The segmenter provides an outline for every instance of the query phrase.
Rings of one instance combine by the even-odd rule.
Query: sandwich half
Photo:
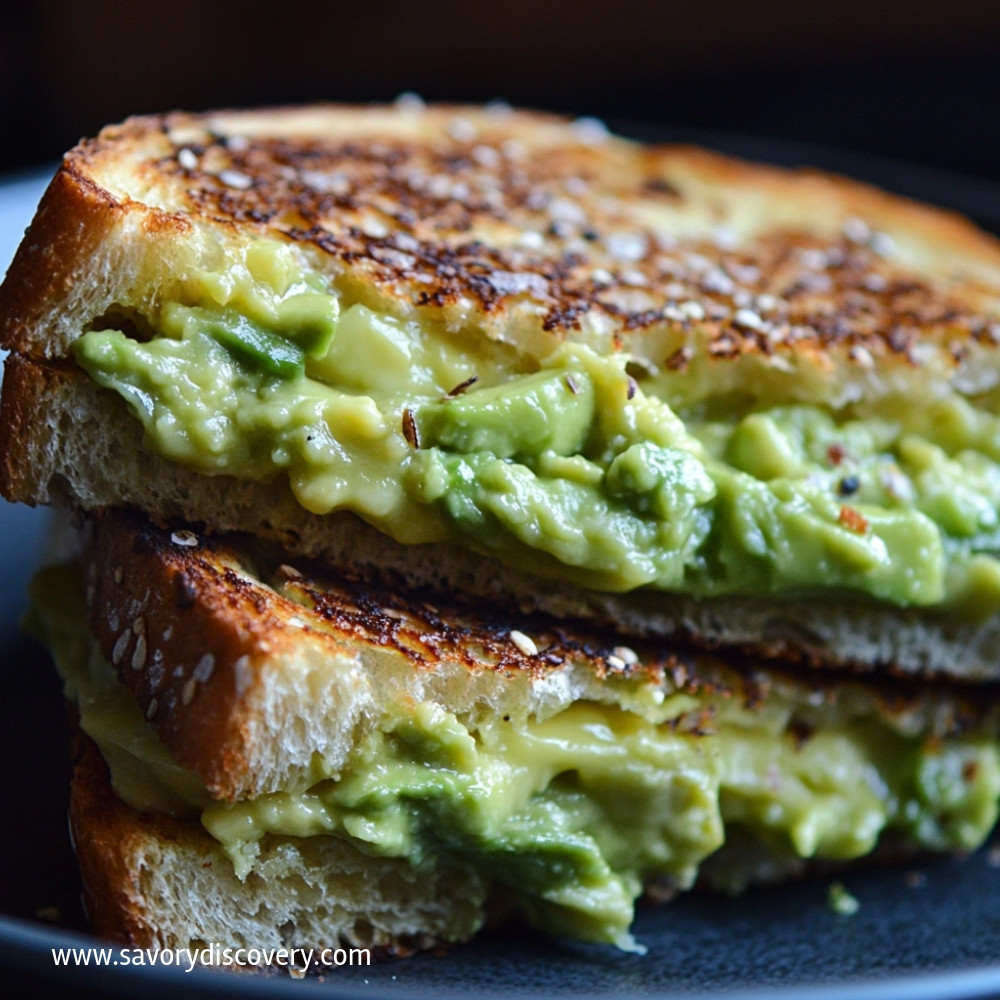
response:
[[[633,643],[543,616],[511,618],[477,610],[467,601],[376,587],[247,537],[199,536],[186,528],[159,529],[137,515],[106,514],[85,523],[82,554],[74,564],[44,570],[34,582],[32,627],[52,650],[81,729],[70,819],[93,927],[101,934],[142,947],[366,947],[394,953],[467,939],[487,921],[516,915],[551,933],[638,949],[630,933],[634,902],[643,892],[658,900],[701,881],[727,891],[800,873],[809,865],[978,847],[995,822],[1000,785],[997,700],[939,683],[860,681],[646,641]]]
[[[996,680],[1000,613],[1000,421],[1000,248],[963,220],[834,177],[751,166],[687,148],[648,148],[608,136],[598,125],[498,109],[426,108],[410,102],[391,109],[324,107],[131,119],[68,153],[0,290],[0,343],[10,350],[3,393],[1,486],[6,497],[37,504],[57,499],[87,509],[133,504],[153,517],[277,538],[294,552],[385,579],[656,635],[678,634],[817,664]]]

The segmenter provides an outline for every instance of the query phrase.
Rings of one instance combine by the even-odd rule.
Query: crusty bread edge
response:
[[[141,948],[199,948],[215,943],[223,946],[316,948],[354,946],[372,949],[374,958],[407,954],[468,939],[479,929],[493,905],[487,901],[487,886],[468,870],[442,868],[420,874],[409,872],[407,861],[364,856],[346,841],[328,837],[308,838],[314,858],[329,862],[329,868],[314,868],[312,875],[327,879],[335,916],[327,921],[290,893],[279,904],[266,875],[255,874],[241,886],[219,844],[193,819],[137,812],[118,799],[111,787],[107,767],[97,747],[77,729],[69,816],[71,836],[80,867],[85,910],[94,932],[104,938]],[[310,863],[292,847],[277,842],[265,848],[265,854],[283,855],[286,867]],[[221,904],[231,909],[238,927],[227,937],[228,928],[207,912]],[[157,901],[171,891],[188,895],[171,901],[177,912],[167,913]],[[390,883],[400,895],[398,916],[394,916],[386,888]],[[150,861],[162,855],[176,871],[168,873]],[[348,890],[337,898],[338,878],[344,879]],[[367,893],[371,906],[358,905]],[[176,885],[164,882],[170,874]]]
[[[97,748],[78,728],[74,727],[74,765],[69,812],[70,833],[82,880],[84,909],[95,933],[113,940],[146,945],[153,941],[155,932],[144,915],[136,878],[128,863],[137,830],[126,819],[126,807],[112,791],[107,766]],[[157,819],[160,837],[169,837],[178,822],[167,817]]]

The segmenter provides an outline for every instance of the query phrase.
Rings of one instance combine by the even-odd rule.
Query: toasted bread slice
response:
[[[301,784],[318,752],[336,772],[364,734],[396,703],[439,702],[471,727],[501,717],[517,726],[555,716],[577,701],[613,705],[655,721],[665,698],[682,693],[771,713],[775,698],[810,717],[810,728],[839,714],[906,719],[905,729],[943,735],[967,729],[992,709],[989,694],[906,682],[865,682],[815,673],[798,676],[787,665],[699,652],[675,643],[641,641],[625,647],[618,633],[536,615],[529,616],[434,593],[393,590],[307,560],[292,560],[278,547],[247,536],[200,536],[186,527],[162,530],[134,515],[103,515],[86,525],[86,593],[94,638],[176,762],[200,775],[215,798],[238,800]]]
[[[752,387],[771,369],[787,397],[835,402],[911,387],[937,396],[946,384],[974,392],[998,381],[1000,365],[988,321],[1000,305],[1000,247],[961,219],[832,176],[751,166],[690,148],[647,148],[608,136],[590,121],[573,125],[545,115],[464,108],[387,109],[333,107],[136,118],[70,151],[46,195],[0,295],[0,345],[29,357],[62,358],[75,338],[112,309],[144,311],[162,302],[190,269],[255,237],[276,236],[294,243],[347,294],[395,316],[433,316],[465,337],[506,341],[528,357],[543,358],[564,338],[622,352],[654,368],[692,356],[714,359],[705,395]],[[772,318],[739,316],[740,293],[776,297]],[[702,302],[704,316],[673,316],[663,303]]]
[[[107,766],[92,741],[78,732],[70,808],[70,827],[83,881],[86,910],[95,934],[135,947],[200,950],[214,945],[234,949],[316,949],[314,968],[322,972],[319,950],[357,947],[370,949],[373,955],[355,954],[356,963],[469,939],[482,924],[486,907],[486,888],[475,872],[458,864],[421,872],[418,878],[405,860],[366,856],[345,840],[330,837],[274,838],[265,846],[258,870],[241,882],[221,848],[193,819],[139,812],[124,804],[111,788]],[[303,970],[309,963],[300,958],[285,963]],[[221,956],[206,963],[223,964]]]
[[[133,515],[106,515],[93,521],[87,547],[86,591],[94,637],[177,763],[199,774],[216,798],[243,799],[301,784],[318,753],[334,773],[393,702],[440,701],[465,720],[505,717],[520,725],[530,716],[549,717],[579,699],[650,708],[667,672],[681,662],[667,657],[627,666],[598,635],[539,618],[518,617],[518,630],[496,608],[477,612],[471,604],[429,593],[399,592],[302,560],[291,566],[280,549],[249,537],[199,536],[185,527],[162,530]],[[521,629],[533,634],[537,654],[515,640]]]
[[[86,587],[93,636],[175,760],[201,776],[215,798],[242,799],[301,784],[317,753],[337,772],[364,734],[396,702],[438,701],[470,724],[502,717],[516,724],[553,715],[579,700],[613,704],[655,716],[674,671],[684,684],[709,684],[722,667],[707,657],[701,676],[690,675],[682,660],[650,645],[619,655],[615,636],[536,615],[507,617],[501,608],[428,592],[394,590],[308,560],[292,560],[277,546],[246,536],[199,536],[186,527],[162,530],[134,515],[106,514],[88,523]]]

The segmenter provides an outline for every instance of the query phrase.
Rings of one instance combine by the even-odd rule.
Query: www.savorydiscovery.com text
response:
[[[214,945],[199,949],[180,948],[176,949],[113,947],[58,948],[51,949],[54,966],[95,966],[118,967],[145,966],[174,966],[189,972],[198,967],[272,967],[302,970],[313,968],[338,968],[348,966],[367,966],[371,964],[371,951],[366,948],[236,948]]]

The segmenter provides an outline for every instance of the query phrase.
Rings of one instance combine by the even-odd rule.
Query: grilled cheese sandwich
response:
[[[701,879],[735,889],[822,861],[977,846],[995,822],[1000,782],[994,683],[999,677],[1000,540],[1000,247],[961,219],[835,177],[751,166],[688,148],[648,148],[610,136],[592,122],[474,108],[390,108],[321,107],[134,118],[67,153],[0,291],[0,341],[9,351],[0,406],[0,488],[9,499],[74,507],[85,525],[75,566],[44,571],[36,583],[34,625],[53,650],[82,729],[71,820],[96,930],[140,945],[354,943],[398,951],[461,940],[510,910],[546,929],[630,948],[632,905],[641,892],[662,898]],[[235,900],[240,920],[228,925],[219,899]]]

